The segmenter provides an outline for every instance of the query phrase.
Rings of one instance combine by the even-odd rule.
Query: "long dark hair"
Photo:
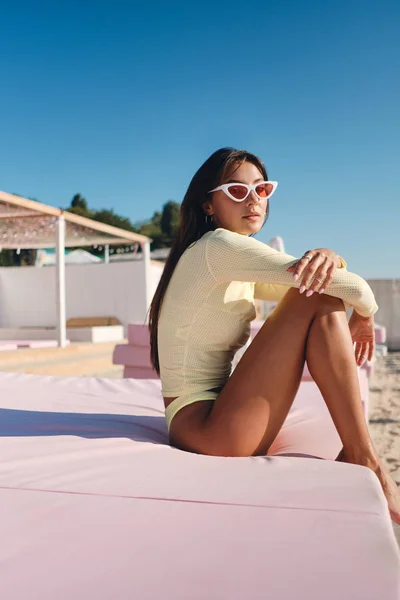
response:
[[[206,223],[203,205],[209,199],[208,192],[219,185],[227,171],[245,162],[253,163],[262,174],[265,180],[268,180],[266,169],[262,161],[254,155],[246,151],[229,148],[222,148],[213,153],[198,170],[195,174],[190,183],[180,208],[179,228],[169,254],[161,277],[150,307],[149,323],[151,354],[151,361],[154,368],[159,375],[160,369],[158,353],[158,327],[159,315],[163,299],[173,272],[180,258],[184,252],[191,244],[199,239],[207,232],[216,228],[214,223]],[[267,203],[266,221],[269,211],[269,203]]]

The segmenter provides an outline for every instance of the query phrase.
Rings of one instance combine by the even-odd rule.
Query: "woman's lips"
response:
[[[250,215],[246,215],[242,218],[244,218],[250,221],[255,221],[261,216],[257,213],[255,213]]]

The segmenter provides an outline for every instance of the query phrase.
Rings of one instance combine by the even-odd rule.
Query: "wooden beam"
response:
[[[85,227],[93,229],[112,235],[118,236],[119,238],[123,237],[129,241],[143,243],[153,241],[146,236],[125,230],[83,217],[64,210],[63,215],[66,221]]]
[[[30,210],[41,214],[55,217],[64,216],[65,220],[69,222],[117,237],[117,238],[127,240],[127,243],[133,242],[137,242],[141,244],[152,241],[149,237],[116,227],[112,226],[84,217],[47,205],[15,195],[0,191],[0,202],[5,202],[9,204]],[[0,212],[0,220],[3,219]],[[38,247],[45,247],[43,246],[35,246]]]
[[[16,219],[36,218],[40,218],[43,217],[43,213],[33,212],[27,212],[27,210],[24,211],[26,212],[19,211],[9,212],[2,214],[0,209],[0,220],[2,221]]]
[[[96,237],[88,241],[78,239],[71,240],[66,237],[65,245],[67,248],[84,246],[89,247],[94,245],[103,246],[107,244],[112,245],[132,245],[132,240],[128,240],[124,238],[106,238]],[[8,243],[0,238],[0,248],[4,249],[28,249],[51,248],[55,247],[56,242],[45,242],[41,243],[37,241],[31,242],[25,240],[18,243],[14,242]]]
[[[0,191],[0,201],[8,203],[14,206],[22,207],[26,209],[35,211],[44,214],[52,216],[60,216],[63,210],[53,207],[31,200],[12,194],[6,192]]]

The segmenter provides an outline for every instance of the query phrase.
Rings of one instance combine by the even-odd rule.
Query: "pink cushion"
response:
[[[113,356],[113,364],[121,364],[129,366],[144,367],[151,367],[150,356],[150,346],[135,346],[127,344],[120,344],[115,346]]]
[[[143,379],[158,379],[158,375],[154,369],[149,367],[137,367],[125,366],[123,373],[124,378]]]
[[[387,338],[387,334],[386,327],[375,323],[375,340],[377,344],[383,344],[385,343]]]
[[[133,345],[140,346],[150,346],[150,335],[148,327],[146,324],[137,323],[133,323],[128,325],[128,342]]]
[[[399,554],[384,498],[376,477],[366,468],[324,460],[289,457],[225,458],[191,454],[168,446],[159,381],[53,377],[0,372],[0,512],[0,587],[3,599],[22,600],[28,598],[69,600],[73,598],[170,600],[244,600],[253,599],[395,600],[399,586]],[[271,451],[334,455],[341,446],[326,409],[312,382],[301,386],[301,391]]]

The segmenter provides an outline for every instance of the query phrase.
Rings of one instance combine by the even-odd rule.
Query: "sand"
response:
[[[370,400],[369,427],[371,436],[380,456],[385,459],[387,465],[396,483],[400,486],[400,352],[394,352],[377,359],[370,382]],[[400,546],[400,526],[394,525],[397,540]]]

